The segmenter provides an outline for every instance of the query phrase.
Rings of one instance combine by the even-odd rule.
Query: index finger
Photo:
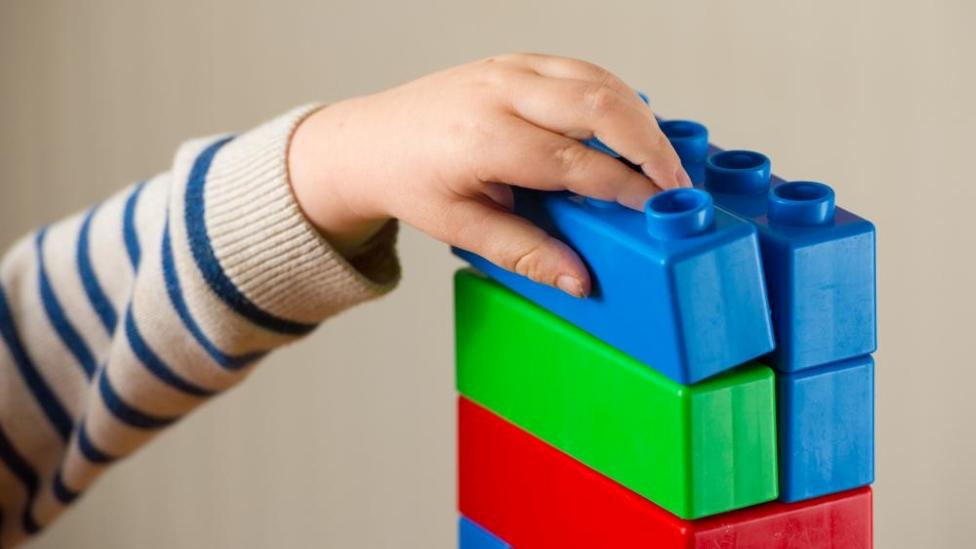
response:
[[[644,103],[643,109],[649,109],[645,99],[616,75],[604,67],[582,60],[571,58],[539,54],[525,54],[524,59],[527,66],[541,76],[564,79],[585,81],[600,85],[605,85],[617,91],[624,97],[630,97],[637,101],[639,97]]]
[[[690,186],[691,182],[670,142],[660,129],[651,111],[635,96],[623,95],[612,87],[594,82],[553,78],[535,75],[516,75],[511,104],[517,115],[536,125],[575,139],[586,139],[595,137],[636,166],[660,188],[667,189]]]

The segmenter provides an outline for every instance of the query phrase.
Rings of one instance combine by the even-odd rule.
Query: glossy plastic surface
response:
[[[777,374],[777,396],[779,431],[780,500],[789,502],[802,500],[870,484],[874,479],[874,364],[870,355],[790,374]]]
[[[868,549],[872,547],[872,501],[869,487],[794,504],[775,502],[695,521],[682,520],[463,397],[459,398],[459,505],[461,512],[510,543],[515,549]]]
[[[454,250],[460,257],[510,288],[679,383],[694,383],[772,351],[773,339],[755,228],[728,214],[715,211],[707,194],[688,189],[663,193],[649,201],[644,215],[615,204],[588,200],[565,193],[546,193],[516,189],[516,211],[567,243],[581,255],[593,278],[592,296],[581,300],[498,267],[478,256],[462,250]]]
[[[771,175],[769,158],[752,151],[723,151],[707,144],[708,134],[700,124],[687,121],[667,121],[661,125],[674,144],[696,186],[709,191],[718,209],[730,213],[754,225],[758,229],[766,282],[776,338],[776,349],[766,360],[779,371],[792,372],[868,354],[876,349],[875,229],[870,222],[836,206],[834,192],[828,185],[808,181],[788,182]],[[702,128],[695,132],[680,130],[693,126]]]
[[[511,545],[507,543],[475,522],[461,515],[458,524],[458,549],[511,549]]]
[[[775,499],[777,495],[776,430],[773,371],[755,363],[692,386],[678,384],[492,281],[470,270],[461,270],[455,276],[457,379],[459,392],[565,452],[684,518],[698,518]]]

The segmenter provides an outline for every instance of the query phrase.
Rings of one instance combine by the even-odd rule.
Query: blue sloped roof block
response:
[[[752,225],[715,208],[708,193],[693,189],[680,189],[661,193],[649,200],[643,214],[613,203],[579,197],[571,194],[515,189],[515,211],[572,247],[582,257],[593,279],[591,296],[580,299],[505,270],[472,253],[456,249],[455,253],[499,282],[683,385],[694,383],[772,351],[773,344],[770,316],[762,274],[756,229]]]

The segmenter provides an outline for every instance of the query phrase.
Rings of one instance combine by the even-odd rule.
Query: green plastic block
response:
[[[607,476],[683,518],[694,519],[773,500],[778,496],[774,378],[772,370],[755,362],[692,386],[679,384],[475,272],[465,269],[455,275],[456,353],[459,392]]]

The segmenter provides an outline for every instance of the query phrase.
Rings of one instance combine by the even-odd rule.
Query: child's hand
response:
[[[579,297],[589,293],[589,275],[579,257],[567,246],[525,220],[510,213],[513,197],[508,184],[543,190],[569,190],[587,196],[616,201],[637,210],[658,190],[691,185],[690,181],[651,112],[632,89],[603,68],[581,61],[540,55],[511,55],[487,59],[436,73],[385,92],[340,102],[313,114],[298,127],[289,150],[289,171],[296,195],[305,213],[342,254],[351,255],[390,218],[398,218],[444,242],[478,253],[494,263]],[[578,142],[594,135],[644,171],[638,174],[619,161]]]

